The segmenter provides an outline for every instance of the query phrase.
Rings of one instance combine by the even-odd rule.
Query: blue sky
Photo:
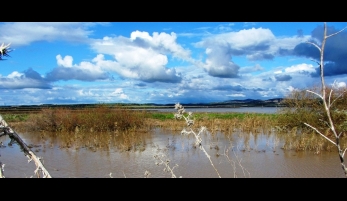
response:
[[[265,99],[285,97],[292,89],[301,89],[320,84],[316,62],[311,60],[319,60],[319,51],[305,41],[321,42],[323,30],[323,22],[80,22],[2,22],[0,26],[0,43],[11,44],[10,56],[1,61],[0,82],[0,105],[74,104],[87,103],[156,103],[160,104],[177,103],[205,103],[239,99]],[[335,80],[339,87],[345,87],[347,82],[347,30],[327,40],[325,66],[326,82],[330,86]],[[328,34],[338,31],[347,26],[347,22],[328,22]]]

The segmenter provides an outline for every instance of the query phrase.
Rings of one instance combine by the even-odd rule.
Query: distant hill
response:
[[[180,103],[186,107],[280,107],[285,105],[281,104],[283,98],[276,98],[272,99],[262,100],[257,99],[253,99],[235,100],[230,100],[221,102],[201,103]],[[143,105],[154,106],[163,107],[168,106],[166,107],[171,107],[175,104],[174,103],[170,104],[162,104],[148,103]],[[137,104],[140,105],[142,104]]]
[[[281,107],[286,105],[281,104],[283,98],[276,98],[274,99],[262,100],[254,99],[234,100],[230,100],[221,102],[205,103],[194,103],[196,104],[188,103],[181,103],[185,108],[200,107],[223,108],[249,107]],[[75,109],[86,108],[92,108],[100,104],[42,104],[40,105],[26,105],[4,106],[0,106],[0,114],[7,113],[27,113],[38,112],[45,108],[54,108],[59,107]],[[175,103],[167,104],[163,104],[147,103],[143,104],[131,103],[106,103],[102,105],[113,107],[118,106],[125,106],[131,108],[139,109],[152,108],[170,108],[174,107]]]
[[[227,101],[210,103],[209,105],[211,106],[218,107],[276,107],[285,106],[281,104],[283,98],[276,98],[274,99],[269,99],[265,100],[253,99],[235,100],[229,100]]]

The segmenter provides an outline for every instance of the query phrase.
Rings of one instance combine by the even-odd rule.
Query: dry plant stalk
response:
[[[11,51],[10,48],[10,42],[8,45],[4,45],[4,43],[2,43],[0,47],[0,59],[1,61],[4,56],[5,56],[9,57],[8,53]]]
[[[4,167],[6,165],[1,162],[0,163],[0,178],[5,178],[4,173]]]
[[[197,146],[204,152],[206,156],[209,160],[212,166],[215,170],[218,175],[219,178],[222,178],[221,177],[218,171],[214,165],[212,161],[210,156],[202,145],[202,141],[201,134],[205,132],[207,129],[206,127],[202,126],[197,134],[191,127],[194,123],[194,121],[192,118],[192,112],[189,112],[188,115],[185,116],[185,110],[183,106],[178,103],[175,104],[175,108],[177,111],[178,112],[174,114],[175,119],[180,119],[184,118],[189,129],[190,130],[186,130],[185,128],[181,131],[181,135],[186,135],[193,134],[196,140],[195,142],[195,146]]]
[[[163,165],[165,166],[164,171],[165,172],[167,172],[171,174],[171,178],[177,178],[177,176],[175,175],[173,170],[177,167],[178,167],[178,164],[174,164],[176,165],[172,167],[170,167],[170,160],[168,159],[167,158],[165,154],[156,154],[158,155],[154,155],[154,158],[159,162],[156,162],[157,167],[158,166]],[[148,177],[152,174],[150,172],[146,170],[145,174],[145,178],[150,178]],[[161,150],[158,145],[156,145],[157,151],[159,151]],[[181,178],[182,178],[182,176],[178,177]]]
[[[41,176],[39,175],[42,175],[43,178],[51,178],[51,177],[49,173],[45,168],[42,162],[40,161],[42,160],[41,158],[36,156],[31,150],[24,142],[14,130],[12,130],[12,129],[3,118],[0,114],[0,128],[2,132],[3,135],[8,135],[11,139],[10,144],[11,144],[15,141],[20,145],[23,150],[24,154],[29,158],[28,162],[32,161],[33,160],[36,166],[36,168],[34,172],[37,177],[40,178]],[[3,165],[0,167],[3,168]],[[1,174],[2,174],[3,177],[3,171]]]
[[[347,168],[344,163],[344,156],[347,149],[346,147],[343,151],[340,145],[340,139],[342,132],[338,133],[335,128],[335,126],[331,116],[331,112],[330,109],[335,100],[336,100],[341,96],[339,96],[334,100],[331,101],[331,98],[333,89],[332,88],[327,98],[327,94],[326,87],[324,77],[324,50],[326,42],[326,40],[330,37],[335,35],[341,32],[347,28],[347,27],[333,34],[327,35],[327,26],[325,22],[324,25],[324,34],[322,43],[320,48],[317,44],[310,42],[306,42],[316,47],[320,52],[320,62],[316,62],[319,64],[320,68],[321,85],[322,87],[321,94],[308,90],[307,91],[316,95],[323,101],[324,108],[328,118],[328,122],[326,122],[331,131],[332,131],[335,138],[335,142],[326,136],[316,128],[307,123],[303,123],[307,126],[311,128],[317,132],[317,133],[337,147],[338,152],[342,168],[346,178],[347,176]]]
[[[225,156],[227,160],[233,168],[234,172],[234,178],[237,178],[236,171],[236,166],[237,168],[236,162],[238,162],[237,163],[242,170],[245,177],[246,177],[246,172],[248,173],[249,179],[250,177],[250,173],[243,167],[241,163],[242,159],[239,159],[236,153],[233,149],[232,141],[231,140],[229,135],[228,137],[230,144],[228,148],[225,148],[223,155]],[[236,159],[236,161],[234,160],[232,160],[229,156],[229,151],[232,150],[232,152],[233,152]],[[239,150],[238,146],[237,149]]]

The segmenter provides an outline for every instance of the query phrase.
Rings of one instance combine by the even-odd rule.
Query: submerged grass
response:
[[[179,135],[182,128],[182,122],[174,119],[174,112],[163,112],[140,110],[132,110],[121,106],[115,107],[108,107],[104,105],[100,105],[96,107],[83,109],[59,108],[51,108],[44,109],[40,112],[31,114],[4,114],[3,117],[15,129],[19,131],[35,133],[43,139],[54,138],[58,138],[61,143],[59,146],[63,148],[75,147],[76,149],[84,147],[94,149],[116,147],[121,151],[143,150],[146,145],[145,140],[153,129],[158,128],[170,131],[175,131]],[[250,133],[256,137],[258,134],[263,135],[271,135],[276,134],[278,139],[283,141],[282,149],[299,151],[310,150],[319,153],[322,151],[332,151],[331,146],[322,140],[313,132],[298,126],[284,126],[284,114],[278,113],[272,114],[250,113],[216,113],[198,112],[193,114],[194,122],[193,128],[197,129],[204,125],[212,137],[217,133],[223,133],[227,135],[237,134],[246,136]],[[342,146],[347,147],[346,139],[342,139]]]

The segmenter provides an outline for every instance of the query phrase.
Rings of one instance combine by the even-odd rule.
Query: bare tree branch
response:
[[[319,65],[321,64],[317,61],[313,59],[309,59],[314,62],[315,62]],[[310,44],[312,44],[311,42]]]
[[[304,123],[305,125],[311,128],[317,132],[319,134],[330,142],[334,144],[336,147],[336,143],[327,137],[319,131],[319,130],[307,123]]]
[[[343,152],[342,156],[343,158],[347,149],[346,147],[345,150]]]
[[[345,30],[347,27],[346,27],[341,30],[333,34],[326,36],[326,39],[339,33]]]
[[[307,41],[306,43],[314,45],[320,52],[321,50],[321,49],[317,44]]]
[[[322,99],[324,98],[319,94],[315,92],[309,90],[305,90],[316,95]]]

